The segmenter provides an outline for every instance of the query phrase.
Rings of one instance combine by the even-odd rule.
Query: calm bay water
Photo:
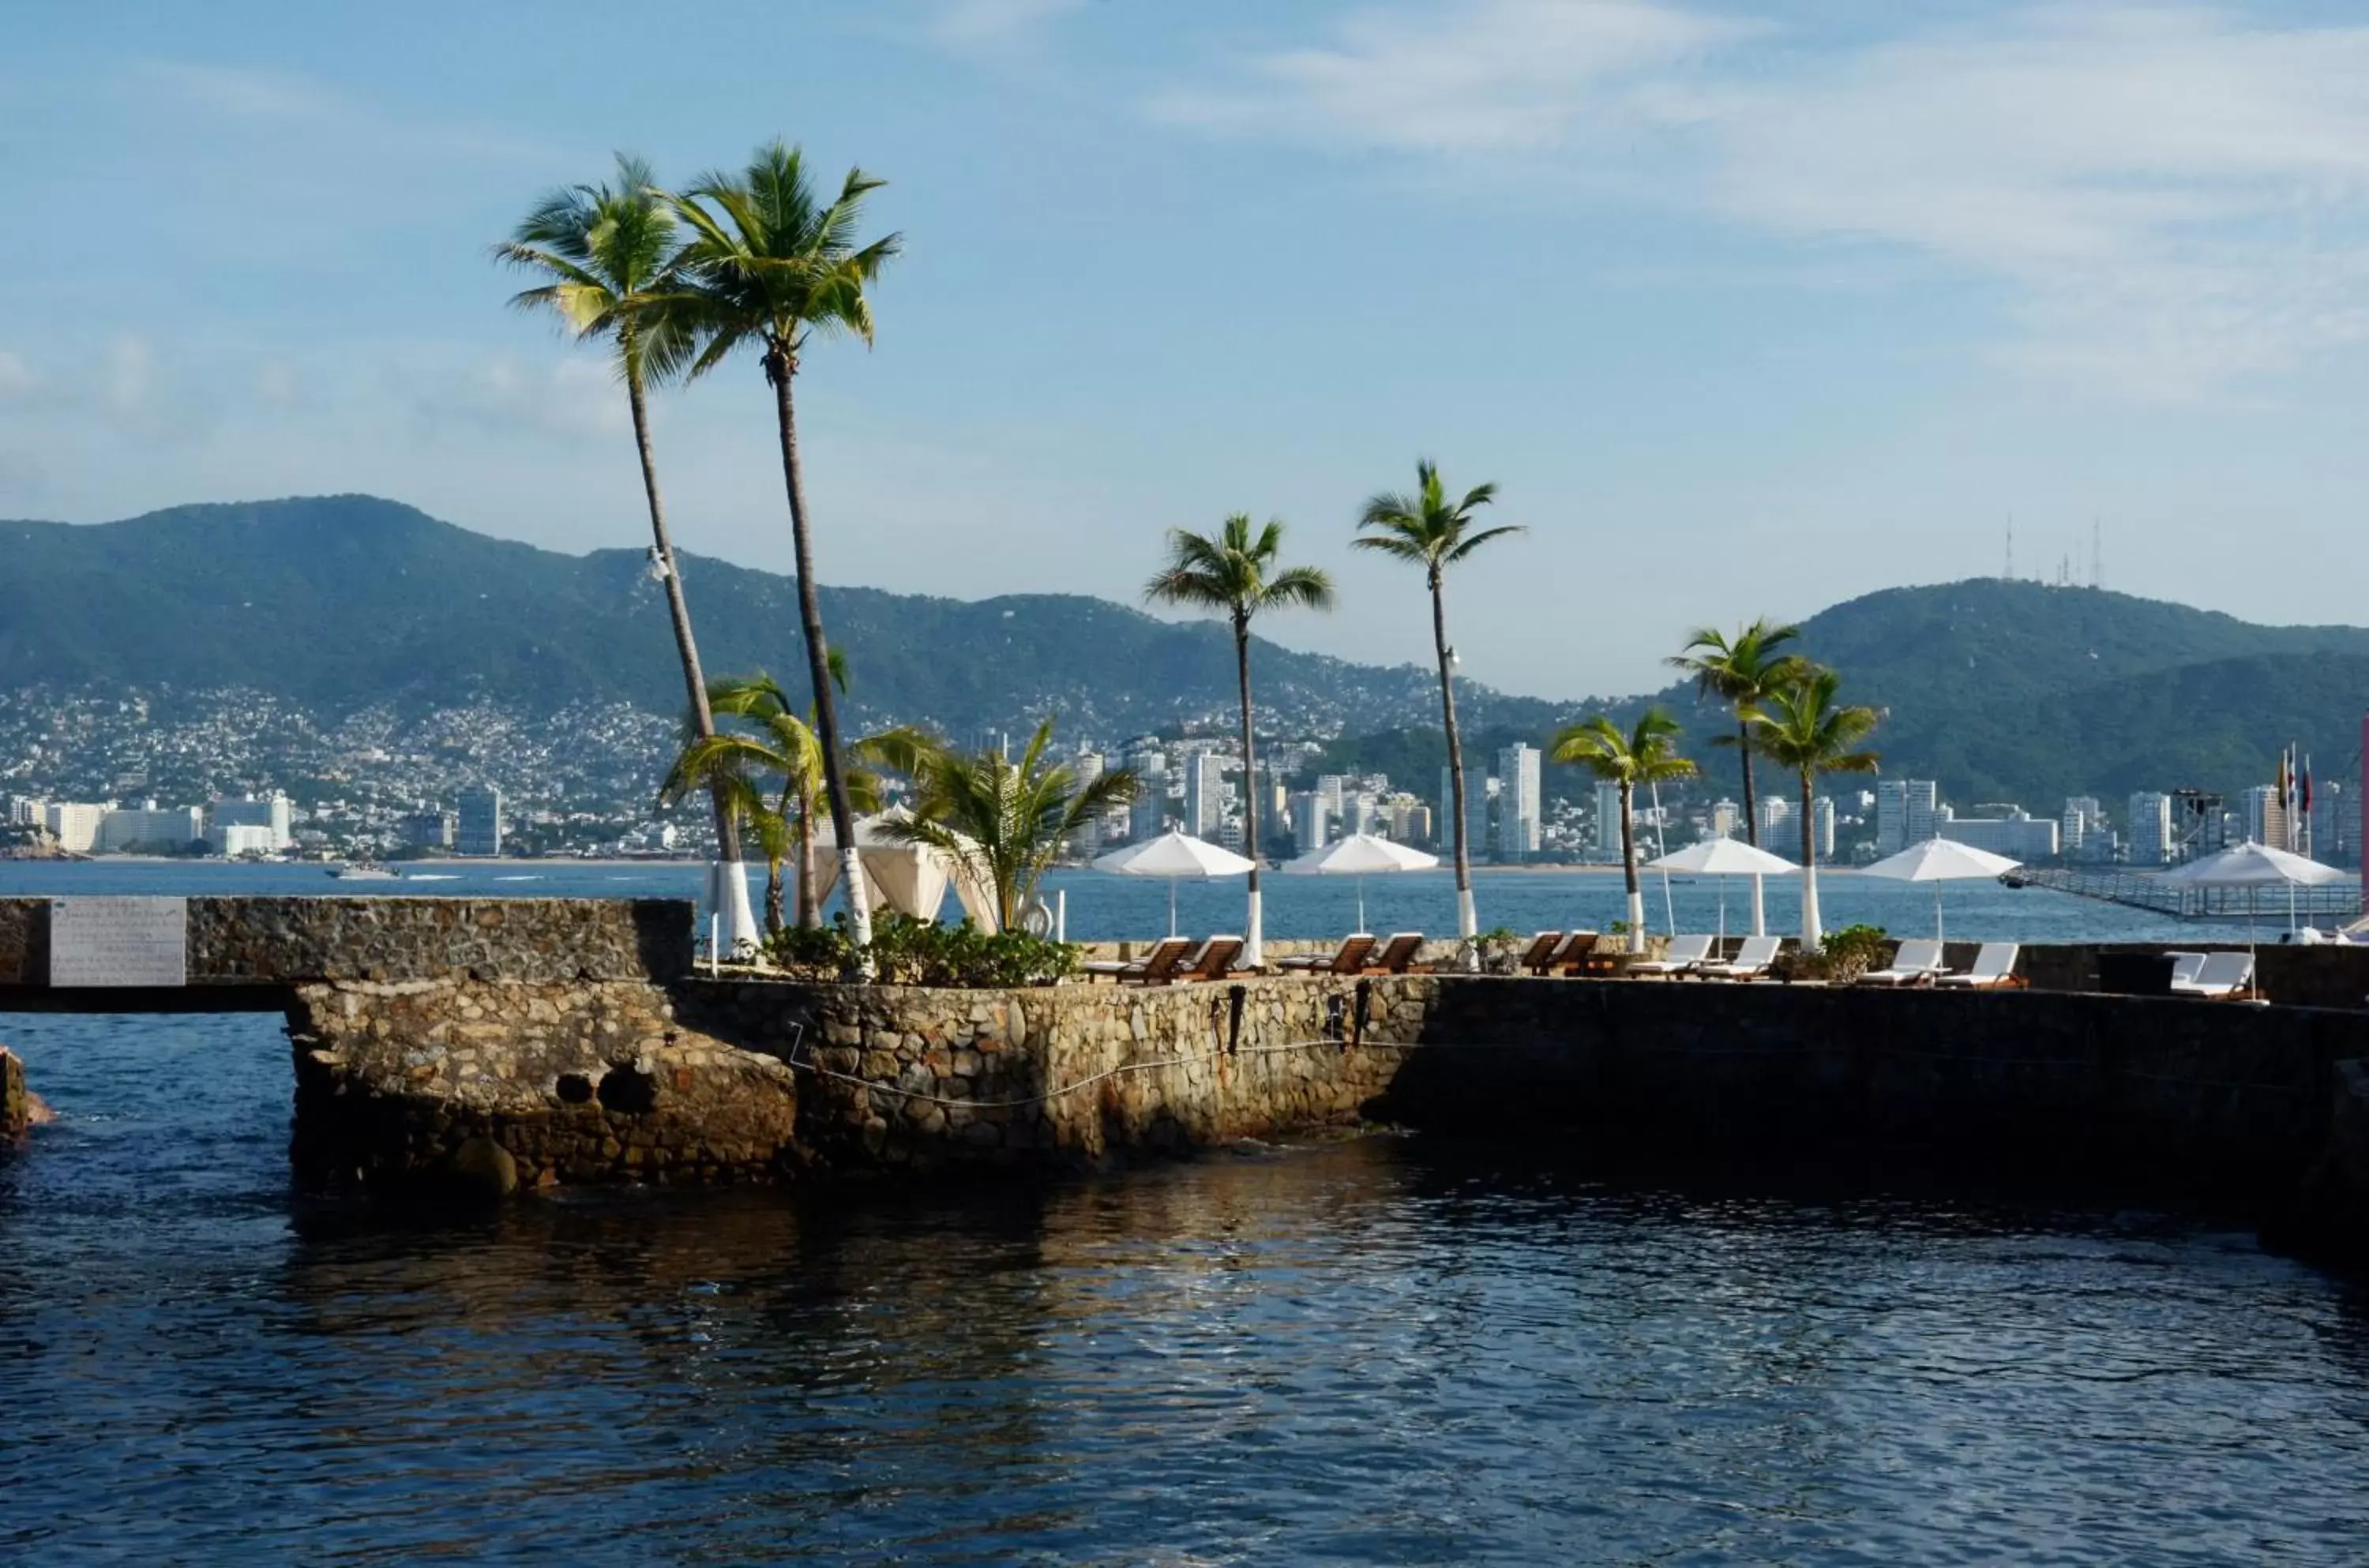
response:
[[[1038,1561],[1050,1562],[2350,1563],[2369,1556],[2369,1300],[2212,1216],[2100,1202],[1976,1201],[1872,1185],[1823,1191],[1732,1175],[1721,1185],[1604,1173],[1557,1156],[1389,1138],[1237,1150],[1116,1178],[978,1188],[825,1188],[790,1196],[589,1194],[470,1219],[323,1205],[290,1192],[285,1163],[291,1070],[273,1019],[16,1017],[0,1027],[63,1118],[0,1171],[0,1560],[42,1562]],[[8,866],[0,891],[383,890],[292,871]],[[1617,879],[1524,876],[1483,878],[1483,921],[1556,925],[1617,909]],[[695,869],[473,869],[413,891],[695,892]],[[1968,934],[2100,934],[2100,910],[2048,895],[1976,887],[1951,917]],[[1131,933],[1166,917],[1162,888],[1071,880],[1072,930]],[[1276,880],[1279,934],[1345,929],[1346,887]],[[1443,924],[1411,879],[1369,887],[1375,926]],[[1929,898],[1882,889],[1859,907],[1837,877],[1829,919],[1930,916]],[[1238,890],[1193,888],[1209,916],[1238,907]]]

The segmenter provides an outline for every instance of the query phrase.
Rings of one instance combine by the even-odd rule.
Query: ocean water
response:
[[[2085,1563],[2339,1565],[2369,1557],[2369,1306],[2356,1292],[2208,1216],[2102,1201],[1983,1201],[1870,1185],[1825,1191],[1745,1173],[1709,1185],[1596,1171],[1571,1158],[1392,1137],[1237,1150],[1119,1177],[1035,1185],[823,1188],[795,1195],[589,1194],[470,1217],[317,1204],[288,1190],[286,1047],[268,1019],[0,1017],[64,1118],[0,1172],[0,1560],[34,1563],[1035,1562],[1052,1563]]]
[[[291,1190],[285,1156],[292,1088],[287,1043],[271,1018],[0,1015],[0,1031],[62,1118],[0,1167],[0,1562],[612,1562],[2350,1564],[2369,1556],[2369,1299],[2349,1283],[2266,1251],[2227,1216],[2154,1206],[2142,1195],[1939,1193],[1874,1176],[1823,1186],[1787,1173],[1609,1171],[1553,1142],[1483,1148],[1390,1135],[1219,1150],[1194,1162],[1095,1179],[735,1194],[586,1193],[469,1215],[328,1202]],[[696,867],[455,867],[452,883],[351,884],[271,867],[0,866],[0,891],[696,892]],[[2144,915],[1980,886],[1951,894],[1952,930],[2024,937],[2146,933]],[[1530,927],[1609,918],[1617,877],[1483,875],[1483,921]],[[1079,933],[1135,933],[1165,922],[1163,888],[1065,876]],[[1276,878],[1278,934],[1345,930],[1349,888]],[[1371,884],[1369,924],[1444,927],[1445,877]],[[1835,877],[1828,915],[1915,928],[1930,898]],[[1240,889],[1191,887],[1186,924],[1224,921]]]
[[[0,897],[109,893],[553,897],[704,897],[704,867],[681,863],[602,864],[445,862],[390,881],[343,881],[316,866],[125,861],[79,863],[0,862]],[[1938,918],[1950,936],[2031,943],[2243,936],[2244,921],[2203,924],[2042,889],[2010,889],[1990,881],[1945,885],[1937,909],[1934,889],[1828,870],[1819,877],[1821,915],[1827,929],[1863,921],[1901,935],[1930,934]],[[1617,869],[1497,870],[1475,869],[1475,897],[1482,929],[1604,928],[1625,912],[1625,891]],[[1171,885],[1082,870],[1063,870],[1047,878],[1046,897],[1062,898],[1072,940],[1139,939],[1167,931]],[[1266,934],[1274,939],[1327,939],[1358,929],[1357,879],[1269,875],[1264,879]],[[1749,932],[1750,887],[1745,879],[1654,877],[1645,883],[1646,915],[1652,930]],[[1437,870],[1363,879],[1365,930],[1454,934],[1455,898],[1451,874]],[[1244,922],[1244,886],[1238,880],[1182,882],[1174,886],[1177,924],[1189,934],[1241,931]],[[1771,933],[1799,929],[1799,892],[1791,877],[1765,883],[1765,915]],[[2258,928],[2266,938],[2285,928],[2284,905],[2265,893]],[[752,873],[752,900],[761,898],[762,872]],[[950,896],[944,918],[959,917]]]

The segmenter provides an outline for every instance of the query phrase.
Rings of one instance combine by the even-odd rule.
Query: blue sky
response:
[[[909,246],[878,291],[879,344],[820,349],[801,382],[825,580],[964,596],[1047,588],[1133,598],[1169,524],[1207,527],[1232,509],[1287,518],[1295,552],[1337,572],[1342,610],[1274,624],[1282,641],[1386,662],[1423,658],[1428,627],[1418,582],[1345,549],[1358,502],[1434,454],[1455,485],[1497,480],[1503,516],[1532,530],[1455,581],[1450,612],[1470,674],[1506,688],[1565,697],[1642,689],[1684,627],[1817,608],[1875,587],[1997,572],[2010,516],[2022,567],[2051,571],[2101,525],[2108,585],[2272,620],[2359,621],[2369,419],[2369,17],[2333,5],[1661,4],[1649,1],[921,0],[853,7],[712,0],[690,36],[622,6],[74,5],[29,0],[0,61],[0,190],[13,214],[0,307],[0,515],[101,521],[180,501],[365,489],[480,530],[576,550],[645,537],[621,398],[598,361],[516,314],[485,250],[547,186],[601,176],[615,147],[684,179],[777,134],[888,177],[875,216]],[[659,459],[686,547],[776,569],[789,557],[764,392],[752,362],[661,402]]]

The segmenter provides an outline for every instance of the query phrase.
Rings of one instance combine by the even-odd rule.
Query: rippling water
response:
[[[2350,1563],[2369,1554],[2369,1318],[2340,1285],[2191,1215],[1976,1205],[1871,1192],[1768,1195],[1602,1180],[1571,1164],[1396,1139],[1243,1151],[1113,1179],[1036,1187],[527,1202],[495,1219],[407,1219],[296,1202],[283,1177],[289,1067],[271,1020],[0,1018],[65,1120],[0,1173],[0,1557],[28,1562],[751,1561],[1338,1562]]]

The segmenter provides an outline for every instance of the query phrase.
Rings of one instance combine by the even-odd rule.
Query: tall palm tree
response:
[[[1039,726],[1016,762],[993,750],[967,754],[943,750],[919,759],[912,818],[886,824],[883,831],[900,841],[930,845],[964,864],[979,885],[992,892],[999,930],[1014,930],[1034,899],[1041,876],[1072,838],[1114,807],[1134,799],[1137,776],[1122,768],[1082,783],[1068,765],[1047,761],[1052,726],[1049,718]]]
[[[1880,754],[1859,747],[1880,721],[1874,708],[1837,705],[1839,677],[1832,670],[1805,663],[1794,681],[1768,694],[1762,704],[1745,710],[1745,717],[1754,727],[1756,746],[1763,755],[1798,773],[1802,842],[1802,944],[1805,952],[1815,952],[1822,940],[1815,871],[1814,787],[1817,776],[1831,773],[1872,773],[1878,771]]]
[[[1271,519],[1254,538],[1248,513],[1229,515],[1214,537],[1178,528],[1168,531],[1169,564],[1148,582],[1144,596],[1151,601],[1219,611],[1230,618],[1237,656],[1244,786],[1244,845],[1252,865],[1248,879],[1248,918],[1244,961],[1251,968],[1263,966],[1263,922],[1253,707],[1250,666],[1250,634],[1253,618],[1263,611],[1298,606],[1330,611],[1335,600],[1331,579],[1321,568],[1299,567],[1276,569],[1285,526],[1280,519]]]
[[[1799,656],[1777,651],[1799,635],[1800,627],[1790,624],[1773,624],[1762,617],[1740,628],[1733,638],[1710,626],[1694,631],[1682,652],[1666,659],[1668,665],[1694,678],[1699,696],[1716,697],[1736,715],[1736,735],[1713,742],[1736,748],[1741,764],[1743,806],[1747,842],[1758,846],[1758,826],[1753,756],[1754,727],[1744,714],[1800,678],[1803,661]]]
[[[693,341],[673,309],[674,265],[681,244],[675,208],[656,188],[648,165],[637,157],[618,154],[613,184],[579,184],[546,193],[494,253],[497,259],[547,280],[513,296],[513,307],[554,314],[578,341],[605,343],[626,392],[653,539],[653,568],[663,583],[697,737],[715,735],[713,715],[658,478],[647,401],[647,385],[682,372],[691,362]],[[718,790],[711,791],[723,860],[737,863],[740,857],[735,820],[719,775]]]
[[[795,418],[794,383],[804,349],[815,334],[850,333],[871,344],[875,323],[865,290],[900,246],[899,235],[858,244],[865,198],[884,182],[852,168],[833,200],[818,199],[797,149],[777,141],[759,148],[741,174],[710,173],[672,203],[692,235],[679,263],[685,280],[683,315],[704,339],[689,373],[702,375],[744,347],[755,349],[773,395],[780,450],[792,525],[798,599],[827,798],[841,856],[850,927],[862,975],[870,976],[870,921],[853,830],[854,810],[847,782],[817,586],[811,530]]]
[[[1657,706],[1647,710],[1626,735],[1609,717],[1599,715],[1557,731],[1549,745],[1554,761],[1580,766],[1597,778],[1617,784],[1627,900],[1628,949],[1631,954],[1644,951],[1644,917],[1633,813],[1636,788],[1696,776],[1698,764],[1677,754],[1675,743],[1682,727],[1666,711]]]
[[[1459,899],[1459,936],[1469,941],[1479,933],[1471,880],[1470,847],[1466,835],[1466,787],[1453,690],[1454,652],[1447,638],[1443,582],[1447,568],[1466,559],[1483,544],[1524,531],[1520,525],[1477,526],[1474,514],[1495,498],[1496,486],[1483,483],[1451,502],[1445,490],[1435,464],[1426,459],[1417,461],[1418,487],[1412,493],[1380,493],[1368,499],[1360,517],[1356,547],[1377,551],[1422,567],[1430,593],[1450,773],[1455,875]]]

